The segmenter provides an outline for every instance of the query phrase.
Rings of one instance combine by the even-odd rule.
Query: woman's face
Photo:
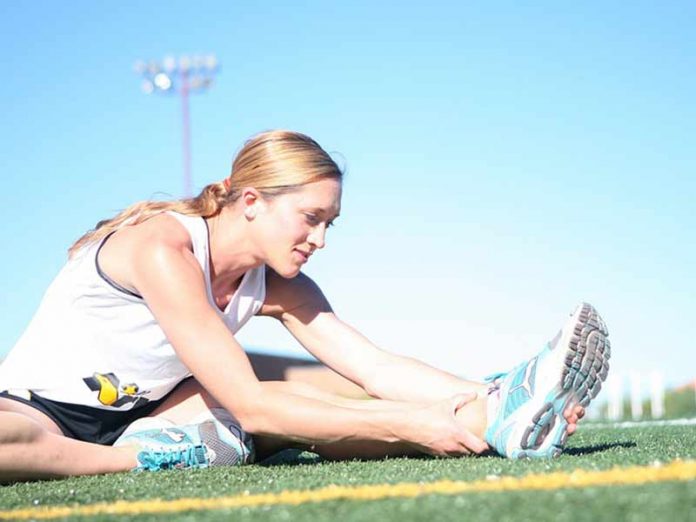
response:
[[[314,252],[324,247],[327,228],[331,225],[340,212],[341,182],[335,179],[327,178],[303,186],[298,190],[267,200],[257,216],[260,235],[260,246],[264,254],[266,264],[283,277],[290,278],[295,277]]]

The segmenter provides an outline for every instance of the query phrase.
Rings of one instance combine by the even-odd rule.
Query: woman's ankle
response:
[[[480,393],[476,399],[466,404],[456,412],[456,418],[466,429],[483,440],[487,426],[488,396]]]

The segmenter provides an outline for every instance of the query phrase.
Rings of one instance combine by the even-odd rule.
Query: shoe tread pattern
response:
[[[566,349],[563,367],[561,371],[559,391],[546,398],[548,402],[533,416],[531,424],[526,428],[521,441],[521,450],[514,455],[517,458],[555,456],[560,455],[567,441],[567,422],[563,414],[568,407],[578,404],[586,408],[597,395],[608,373],[611,348],[606,325],[595,309],[587,303],[583,303],[571,336],[566,346],[555,349]]]

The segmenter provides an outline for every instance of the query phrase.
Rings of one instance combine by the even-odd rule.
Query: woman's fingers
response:
[[[482,454],[490,449],[489,445],[483,440],[479,438],[469,431],[461,428],[461,444],[465,449],[467,453]]]
[[[585,415],[586,411],[582,406],[578,405],[569,405],[564,412],[564,416],[568,423],[566,430],[568,435],[572,435],[577,429],[577,424]]]
[[[476,400],[478,396],[475,392],[460,394],[417,411],[419,415],[423,415],[422,420],[411,425],[414,430],[413,435],[409,435],[404,439],[410,441],[422,451],[437,456],[461,456],[474,453],[479,454],[489,450],[489,445],[464,426],[464,418],[457,418],[457,412],[466,405]]]
[[[474,453],[479,454],[488,450],[489,448],[488,444],[484,441],[465,428],[457,424],[458,430],[458,442],[464,450],[465,454]],[[454,406],[454,414],[465,405],[476,400],[478,396],[476,392],[462,394],[452,397],[452,403]]]
[[[477,399],[477,394],[473,392],[466,393],[457,395],[455,395],[452,399],[453,413],[456,414],[458,410],[468,403],[473,401]]]
[[[577,423],[578,420],[584,417],[585,413],[585,409],[579,405],[573,406],[568,406],[564,412],[564,416],[569,423]]]

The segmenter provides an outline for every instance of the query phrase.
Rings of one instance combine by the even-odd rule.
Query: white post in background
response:
[[[658,371],[654,371],[650,374],[651,404],[651,416],[655,419],[664,417],[664,378],[662,373]]]
[[[641,391],[641,377],[639,373],[634,371],[630,375],[630,395],[631,413],[633,420],[638,420],[643,417],[643,413]]]
[[[616,421],[622,418],[623,414],[623,386],[622,379],[617,374],[611,374],[607,377],[606,388],[608,395],[608,412],[607,410],[608,419]]]
[[[644,417],[643,404],[644,399],[648,397],[647,393],[642,393],[649,391],[651,418],[656,419],[665,417],[665,380],[663,371],[656,370],[649,373],[641,373],[637,371],[631,371],[627,374],[613,373],[608,376],[605,385],[607,401],[607,420],[616,421],[624,419],[624,403],[626,399],[630,399],[631,416],[633,420],[639,420]],[[649,390],[643,389],[643,385],[649,385]],[[625,387],[628,383],[628,396]]]

